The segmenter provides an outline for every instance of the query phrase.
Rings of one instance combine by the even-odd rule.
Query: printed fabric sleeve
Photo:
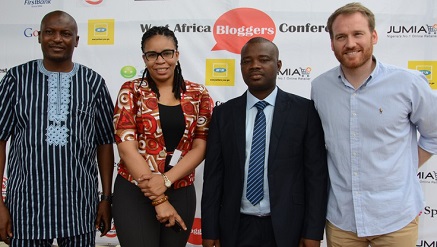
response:
[[[134,82],[128,81],[123,84],[121,88],[117,97],[114,112],[113,122],[114,126],[115,139],[116,143],[120,143],[126,141],[138,140],[137,139],[136,114],[137,110],[136,103],[136,98],[134,88]]]
[[[201,96],[200,97],[199,116],[197,120],[197,123],[196,128],[194,134],[194,139],[199,138],[205,140],[207,139],[208,131],[212,113],[213,109],[213,101],[208,92],[206,88],[207,87],[202,86]]]

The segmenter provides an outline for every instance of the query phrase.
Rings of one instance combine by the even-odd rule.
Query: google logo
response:
[[[38,36],[38,32],[40,31],[36,30],[35,30],[31,28],[27,28],[23,30],[25,31],[23,32],[25,37],[36,37]]]

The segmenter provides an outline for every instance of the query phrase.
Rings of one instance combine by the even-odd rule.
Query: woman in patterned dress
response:
[[[120,89],[115,108],[114,117],[115,136],[120,157],[118,172],[114,187],[113,214],[119,240],[123,247],[138,246],[186,246],[193,222],[196,205],[196,198],[194,184],[194,170],[204,159],[207,135],[213,104],[206,88],[202,85],[183,79],[179,59],[178,42],[173,32],[166,27],[153,27],[143,34],[141,46],[146,67],[142,78],[125,82]]]

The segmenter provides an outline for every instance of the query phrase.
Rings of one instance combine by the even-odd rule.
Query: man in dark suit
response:
[[[277,46],[267,39],[256,37],[248,41],[243,47],[241,53],[241,71],[248,90],[243,95],[218,106],[214,109],[207,142],[207,150],[204,171],[204,180],[201,206],[203,246],[241,247],[246,246],[275,247],[320,246],[320,241],[323,237],[327,200],[327,184],[328,176],[323,132],[320,120],[312,101],[280,90],[276,85],[276,76],[282,65]],[[261,196],[253,202],[252,197],[256,189],[252,189],[252,157],[258,137],[257,116],[261,111],[265,117],[265,131],[261,147],[266,150],[257,156],[261,161]],[[259,101],[264,101],[265,109],[260,109],[254,106]]]

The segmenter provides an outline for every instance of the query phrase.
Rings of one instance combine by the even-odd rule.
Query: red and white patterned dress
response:
[[[125,82],[122,86],[118,95],[114,113],[114,118],[115,138],[117,143],[128,141],[138,141],[138,150],[147,162],[150,168],[155,171],[164,172],[166,156],[171,153],[165,151],[165,144],[160,121],[157,96],[145,82],[139,87],[141,78]],[[205,86],[195,83],[186,80],[186,92],[181,94],[181,105],[185,120],[185,131],[176,149],[182,150],[182,157],[190,150],[194,139],[199,138],[206,140],[213,107],[213,102]],[[190,185],[194,182],[194,170],[192,173],[174,183],[173,187],[176,189]],[[121,159],[118,168],[118,173],[127,180],[132,181],[132,177]]]

